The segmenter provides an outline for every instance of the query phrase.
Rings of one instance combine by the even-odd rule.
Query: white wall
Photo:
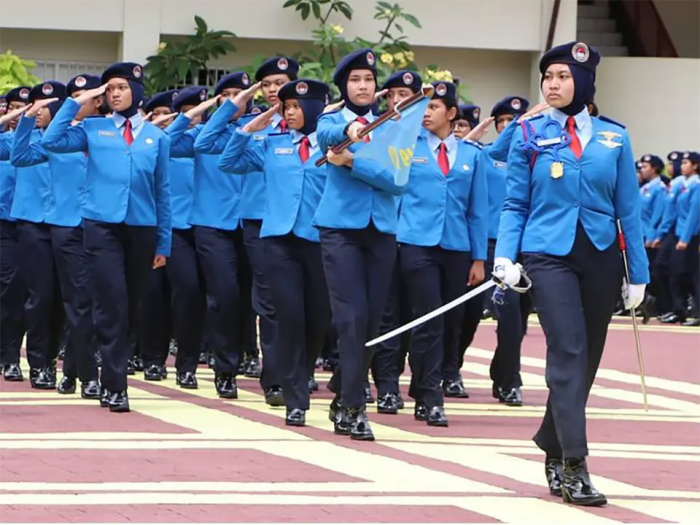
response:
[[[113,63],[119,59],[119,33],[76,31],[63,31],[20,29],[4,29],[0,30],[0,54],[10,50],[15,54],[27,59],[80,62]]]
[[[666,28],[679,56],[685,58],[700,58],[700,36],[699,32],[700,24],[700,0],[655,0],[654,4]]]
[[[601,113],[625,124],[631,136],[636,158],[646,153],[654,153],[664,158],[671,150],[700,150],[700,121],[698,109],[700,77],[700,59],[675,59],[610,57],[603,59],[598,69],[596,101]]]

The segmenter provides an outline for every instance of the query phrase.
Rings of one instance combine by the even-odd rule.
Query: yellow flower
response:
[[[344,28],[340,25],[333,25],[331,28],[333,32],[337,35],[339,35],[343,33],[344,32]]]
[[[386,64],[392,64],[394,59],[394,58],[391,54],[387,53],[383,53],[380,58],[381,61]]]
[[[405,53],[406,58],[409,62],[413,62],[415,60],[415,56],[414,52],[410,51],[409,51]]]
[[[403,68],[407,66],[407,63],[405,59],[404,53],[400,52],[397,53],[393,55],[395,63],[399,68]]]
[[[164,51],[167,46],[167,43],[165,42],[160,42],[158,46],[158,51],[160,52]]]

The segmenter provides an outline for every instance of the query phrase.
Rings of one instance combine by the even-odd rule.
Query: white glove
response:
[[[521,273],[519,267],[513,264],[513,262],[506,258],[496,258],[494,262],[494,268],[493,272],[495,276],[508,286],[517,286],[521,279]]]
[[[626,281],[623,279],[622,292],[625,308],[628,310],[636,309],[644,300],[646,284],[634,284],[628,285]]]

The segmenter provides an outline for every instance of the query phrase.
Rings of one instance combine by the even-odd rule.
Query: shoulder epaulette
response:
[[[484,146],[478,142],[467,139],[464,139],[463,141],[464,143],[469,144],[476,147],[481,150]]]
[[[290,133],[288,132],[279,132],[277,133],[270,133],[266,135],[269,137],[286,135],[290,135]]]
[[[534,121],[539,119],[544,118],[545,115],[541,113],[525,119],[522,120],[530,121]]]
[[[603,115],[598,115],[600,116],[596,117],[605,122],[607,122],[613,124],[622,128],[622,129],[626,129],[626,126],[610,118]]]

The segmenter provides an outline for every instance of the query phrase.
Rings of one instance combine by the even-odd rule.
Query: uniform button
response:
[[[574,207],[579,207],[579,203],[578,202],[574,202]]]

